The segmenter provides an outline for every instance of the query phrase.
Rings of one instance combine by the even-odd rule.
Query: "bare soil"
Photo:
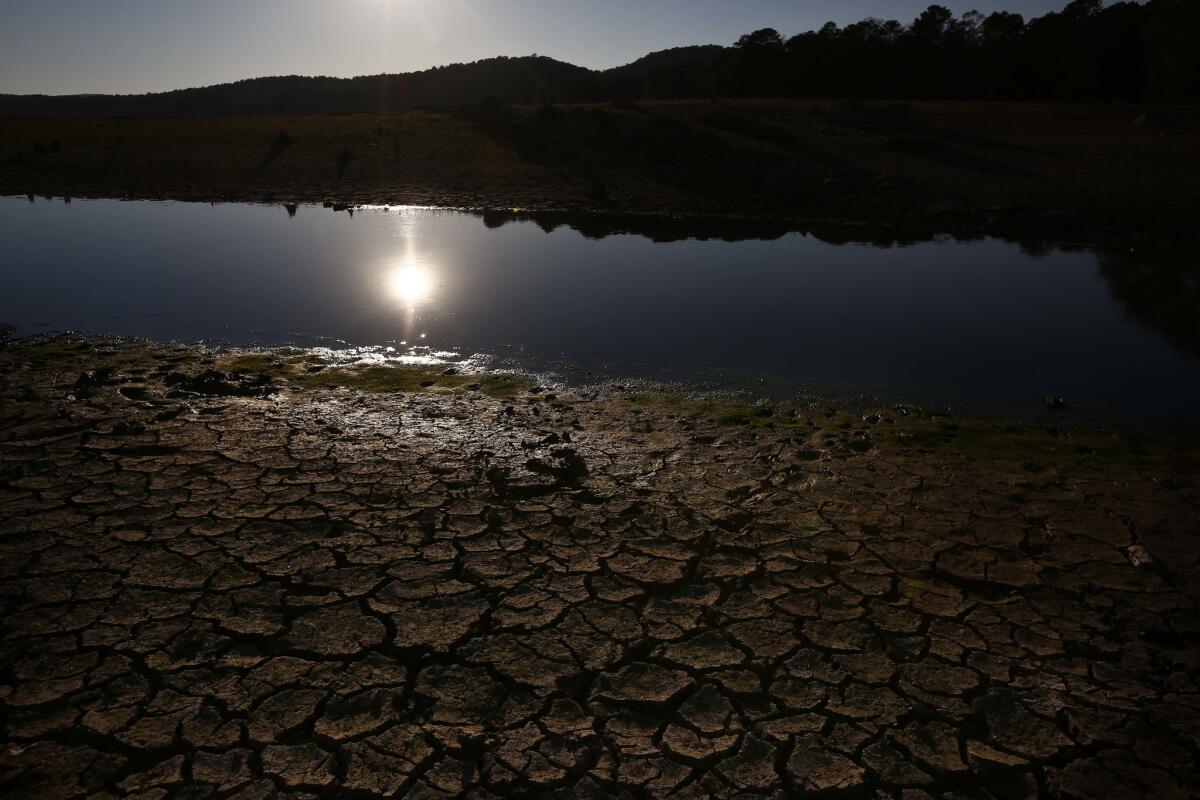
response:
[[[293,352],[221,356],[193,349],[58,340],[0,345],[0,792],[8,797],[628,797],[749,798],[818,797],[1187,798],[1200,794],[1200,559],[1194,442],[940,416],[900,408],[871,413],[741,406],[670,397],[576,397],[512,382],[405,376],[308,365]]]

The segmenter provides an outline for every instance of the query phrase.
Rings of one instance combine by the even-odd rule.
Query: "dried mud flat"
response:
[[[189,350],[16,343],[0,346],[1,795],[17,798],[302,797],[750,797],[1185,798],[1199,793],[1198,503],[1186,466],[1141,447],[1141,466],[1118,465],[1077,435],[1038,433],[1029,456],[947,443],[968,428],[911,414],[853,416],[816,410],[721,421],[678,405],[473,390],[472,384],[375,394],[209,371],[224,365]]]

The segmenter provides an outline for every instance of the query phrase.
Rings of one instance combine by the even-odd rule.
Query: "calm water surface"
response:
[[[687,239],[663,243],[635,234],[599,235],[515,220],[501,226],[472,214],[414,209],[362,210],[353,215],[303,206],[292,219],[281,207],[104,201],[49,202],[0,197],[0,319],[25,332],[72,329],[175,340],[225,341],[232,344],[371,345],[468,356],[486,354],[503,364],[553,371],[570,380],[636,377],[752,386],[757,392],[780,397],[804,388],[1035,414],[1044,395],[1061,395],[1082,411],[1137,417],[1200,417],[1200,351],[1192,340],[1196,277],[1134,256],[1053,250],[1034,256],[1002,240],[934,241],[899,247],[830,244],[801,234],[737,241]]]

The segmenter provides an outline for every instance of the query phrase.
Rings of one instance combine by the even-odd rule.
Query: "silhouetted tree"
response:
[[[1021,36],[1025,29],[1025,21],[1021,14],[1005,12],[994,12],[981,22],[981,31],[983,44],[1002,42],[1012,42]]]
[[[1085,22],[1099,15],[1103,8],[1103,0],[1073,0],[1062,10],[1062,16],[1069,21],[1076,23]]]
[[[777,30],[770,28],[765,28],[740,37],[735,46],[739,55],[737,78],[739,88],[742,94],[776,95],[782,93],[786,87],[787,53],[783,39]]]
[[[953,14],[948,8],[938,5],[931,5],[914,21],[910,28],[910,34],[913,39],[922,44],[929,46],[936,46],[941,44],[953,19]]]

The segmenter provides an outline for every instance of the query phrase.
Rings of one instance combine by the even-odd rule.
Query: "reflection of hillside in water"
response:
[[[499,211],[480,212],[485,225],[493,230],[511,222],[532,222],[548,233],[563,228],[571,229],[590,239],[601,239],[615,235],[638,235],[662,243],[691,239],[733,241],[778,239],[796,229],[791,225],[753,220],[677,218],[664,215],[553,212]]]
[[[989,237],[883,227],[832,224],[800,225],[795,221],[728,217],[676,217],[664,214],[636,214],[597,211],[585,212],[532,211],[496,209],[470,213],[480,217],[488,228],[493,229],[515,222],[532,222],[547,233],[563,228],[573,230],[590,239],[600,239],[615,235],[635,235],[663,243],[687,240],[719,241],[777,240],[790,233],[798,233],[828,244],[863,244],[885,249],[933,241],[960,242],[978,241]],[[1087,249],[1074,246],[1053,244],[1041,239],[992,237],[1018,244],[1023,253],[1034,256],[1044,255],[1052,251]]]
[[[1169,245],[1141,246],[1125,250],[1099,253],[1100,271],[1108,284],[1112,296],[1120,302],[1129,314],[1143,324],[1163,333],[1177,346],[1193,355],[1200,356],[1200,249],[1194,245],[1173,244]]]
[[[722,217],[675,217],[659,214],[632,214],[597,212],[561,212],[490,210],[477,213],[488,228],[498,228],[511,222],[532,222],[548,233],[563,228],[571,229],[590,239],[600,239],[615,235],[636,235],[661,243],[689,240],[709,241],[715,240],[732,242],[754,240],[767,241],[779,239],[790,233],[798,233],[831,244],[868,244],[883,248],[910,245],[942,237],[933,233],[901,235],[894,230],[844,226],[820,226],[798,227],[794,221],[779,221]],[[954,237],[953,241],[971,241],[971,238]],[[1031,245],[1035,250],[1043,246]]]

